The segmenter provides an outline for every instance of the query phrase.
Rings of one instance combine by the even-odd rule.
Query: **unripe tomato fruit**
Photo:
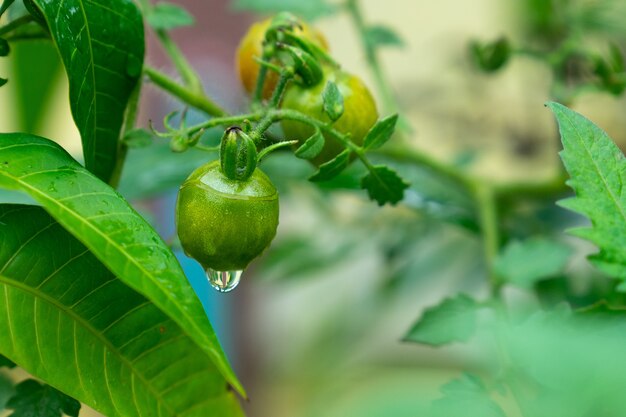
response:
[[[254,58],[261,58],[263,51],[263,43],[265,34],[272,22],[272,17],[268,19],[252,24],[238,46],[236,57],[236,64],[240,79],[245,89],[249,94],[253,94],[255,89],[259,71],[259,65]],[[302,21],[302,29],[298,28],[294,28],[294,32],[298,35],[303,37],[316,44],[325,50],[328,50],[328,45],[326,40],[322,34]],[[262,97],[269,100],[278,80],[278,74],[273,71],[268,71],[266,77]]]
[[[332,127],[342,133],[350,133],[350,139],[358,145],[362,145],[365,136],[371,127],[376,123],[378,116],[375,100],[367,87],[358,77],[337,69],[326,68],[324,78],[318,85],[310,88],[305,88],[294,83],[290,84],[285,93],[281,106],[284,109],[296,110],[321,121],[330,122],[329,116],[323,110],[323,92],[328,81],[334,81],[343,97],[344,111],[341,117],[333,123]],[[300,122],[289,120],[283,120],[281,124],[286,140],[298,140],[300,145],[314,133],[314,129],[310,126]],[[325,145],[321,152],[312,162],[317,165],[328,161],[336,156],[344,149],[341,144],[331,137],[325,136]]]
[[[176,219],[178,235],[185,253],[197,260],[206,269],[210,268],[216,271],[241,271],[269,245],[275,235],[278,224],[279,205],[277,191],[269,178],[257,168],[247,180],[242,181],[229,179],[221,172],[219,160],[205,164],[194,171],[181,186],[177,200]]]

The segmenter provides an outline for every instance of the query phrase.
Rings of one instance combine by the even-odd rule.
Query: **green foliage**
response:
[[[532,417],[548,415],[559,417],[585,417],[589,414],[616,417],[626,408],[626,400],[618,388],[626,382],[626,370],[622,362],[615,360],[625,342],[625,323],[623,314],[608,314],[598,313],[574,314],[564,307],[550,312],[536,312],[517,324],[500,320],[497,330],[503,336],[501,348],[510,359],[510,366],[505,368],[505,382],[518,397],[518,402],[525,415]],[[536,387],[540,389],[533,394],[531,390]]]
[[[45,208],[56,220],[77,237],[114,273],[118,274],[119,278],[152,301],[182,327],[189,330],[193,339],[213,360],[225,379],[239,391],[243,391],[220,348],[214,333],[195,294],[186,279],[174,255],[156,233],[130,206],[118,193],[92,175],[75,161],[58,145],[46,139],[24,134],[0,134],[0,186],[25,191]]]
[[[494,72],[502,68],[509,60],[511,53],[511,46],[506,38],[501,38],[489,43],[482,43],[475,41],[470,44],[470,52],[475,65],[480,69],[486,72]]]
[[[193,328],[180,326],[162,309],[131,286],[116,277],[82,244],[40,207],[20,205],[0,205],[0,214],[4,238],[0,253],[0,292],[4,300],[0,307],[0,351],[31,373],[106,415],[140,416],[153,415],[180,415],[192,409],[199,415],[210,415],[214,412],[220,415],[240,416],[235,396],[229,389],[211,354],[196,342]],[[14,403],[17,412],[28,394],[49,393],[47,388],[30,387]],[[176,282],[170,281],[173,292]]]
[[[618,46],[611,44],[610,47],[610,53],[608,58],[596,57],[595,62],[594,73],[598,76],[600,87],[618,97],[626,88],[626,81],[624,63],[624,58],[622,53]]]
[[[65,66],[70,85],[70,103],[73,116],[82,138],[85,166],[106,183],[112,179],[118,163],[119,140],[125,109],[131,93],[141,74],[144,52],[143,24],[142,17],[133,1],[127,0],[115,0],[104,3],[69,0],[62,3],[33,0],[44,15],[51,33]]]
[[[323,107],[324,111],[330,118],[333,122],[339,119],[343,115],[344,111],[343,97],[336,84],[332,81],[328,81],[323,92]]]
[[[0,412],[4,412],[6,403],[14,394],[15,390],[13,381],[4,373],[0,371]]]
[[[559,125],[563,149],[560,156],[570,176],[568,184],[575,191],[576,196],[558,203],[564,207],[584,215],[591,220],[591,227],[572,230],[571,233],[591,241],[600,249],[599,253],[591,257],[593,264],[609,275],[622,280],[626,279],[626,192],[624,188],[626,181],[626,164],[623,153],[604,132],[584,117],[557,103],[546,104],[554,113]],[[626,286],[622,284],[619,289],[626,290]]]
[[[207,161],[208,153],[195,149],[182,153],[173,153],[170,149],[168,142],[164,141],[153,141],[149,146],[142,148],[133,148],[129,149],[119,186],[119,191],[126,199],[133,199],[151,197],[179,187],[189,173]],[[211,132],[209,136],[216,140],[221,136],[221,132],[215,133]]]
[[[446,299],[436,306],[426,309],[421,318],[414,324],[405,337],[405,340],[429,345],[436,346],[457,342],[467,341],[474,333],[476,326],[476,315],[478,306],[476,302],[467,296],[460,294],[453,298]]]
[[[484,417],[506,417],[503,411],[489,396],[489,394],[483,382],[476,376],[469,374],[465,374],[459,379],[453,380],[442,387],[441,391],[444,397],[433,402],[429,417],[464,417],[470,415]]]
[[[152,134],[145,129],[138,128],[131,130],[124,135],[123,140],[124,144],[130,148],[144,148],[148,146],[153,142],[154,138]]]
[[[409,186],[396,172],[384,165],[377,165],[369,168],[369,173],[361,179],[361,187],[367,191],[370,198],[375,201],[381,206],[387,203],[395,204],[402,200],[404,195],[404,190]]]
[[[502,293],[504,283],[521,287],[532,302],[546,300],[545,279],[566,288],[570,279],[565,270],[572,250],[555,240],[531,237],[519,242],[515,237],[531,235],[550,220],[542,219],[526,228],[515,215],[541,217],[539,206],[562,191],[563,183],[516,185],[512,190],[468,174],[461,163],[445,163],[403,143],[381,149],[394,135],[399,109],[378,60],[378,48],[404,45],[394,28],[366,23],[358,1],[235,0],[234,6],[257,12],[289,10],[301,16],[316,17],[342,10],[353,20],[385,110],[394,114],[377,121],[365,136],[333,125],[349,110],[339,83],[321,83],[313,95],[319,115],[279,105],[289,83],[312,84],[321,79],[323,64],[337,64],[333,56],[297,35],[298,19],[287,12],[278,16],[260,54],[265,63],[248,114],[230,115],[205,94],[199,77],[166,31],[193,23],[194,17],[176,4],[142,2],[146,18],[183,81],[179,82],[143,64],[144,45],[143,20],[134,1],[24,0],[13,18],[29,11],[16,28],[1,26],[0,55],[6,55],[14,40],[51,37],[64,63],[70,85],[70,103],[83,143],[86,170],[54,142],[24,133],[0,135],[0,187],[25,193],[40,206],[0,205],[0,352],[0,367],[18,365],[51,386],[30,380],[19,385],[11,403],[15,416],[78,414],[77,403],[68,394],[110,416],[242,416],[234,390],[245,396],[194,293],[171,250],[141,216],[108,183],[117,185],[127,148],[131,148],[119,191],[126,196],[146,196],[176,186],[219,147],[214,128],[241,125],[247,136],[248,167],[276,149],[291,147],[296,158],[277,157],[272,171],[285,190],[314,170],[309,163],[297,159],[314,159],[329,145],[337,146],[310,179],[328,190],[363,188],[378,205],[404,203],[401,208],[385,210],[372,222],[374,205],[334,220],[334,199],[316,202],[315,212],[329,229],[347,231],[331,245],[306,230],[287,238],[267,256],[273,276],[298,277],[345,264],[373,250],[382,275],[375,283],[376,296],[359,294],[387,309],[392,300],[413,298],[405,289],[445,267],[455,271],[461,291],[473,291],[477,275],[487,278],[489,293],[481,303],[458,292],[424,311],[404,340],[436,347],[462,341],[471,347],[471,372],[444,385],[429,411],[412,412],[433,417],[522,415],[526,417],[619,417],[626,404],[619,388],[624,386],[626,373],[615,360],[624,344],[623,298],[602,281],[582,296],[565,289],[552,299],[586,307],[573,314],[568,308],[526,315],[529,305]],[[624,90],[624,57],[615,45],[606,57],[582,42],[587,33],[619,33],[609,28],[603,8],[614,1],[522,0],[537,13],[537,36],[525,46],[511,45],[506,38],[470,45],[475,65],[489,73],[502,68],[515,53],[540,59],[554,75],[550,93],[569,101],[584,87],[620,95]],[[608,137],[590,122],[562,106],[551,103],[560,125],[564,149],[561,155],[577,196],[561,204],[589,217],[592,226],[574,233],[594,242],[601,251],[591,259],[605,273],[626,280],[626,204],[624,156]],[[184,110],[175,129],[166,115],[164,133],[134,127],[142,72],[155,84],[186,104],[214,116],[188,127]],[[334,313],[316,348],[341,351],[327,342],[355,338],[354,322],[369,330],[379,314],[369,310],[359,319]],[[42,57],[19,62],[22,81],[30,82],[28,70],[51,69],[42,83],[50,85],[55,73]],[[309,129],[296,140],[284,140],[271,126],[288,120]],[[244,155],[237,146],[220,152],[235,181]],[[264,100],[264,76],[268,68],[282,74],[269,100]],[[406,413],[408,403],[397,407],[361,407],[363,415]],[[13,385],[0,378],[0,407]],[[41,119],[34,110],[25,130]],[[43,86],[32,82],[31,90],[45,94]],[[22,107],[27,107],[37,100],[27,94]],[[233,256],[242,252],[233,239]],[[13,2],[4,0],[0,14]],[[555,235],[553,225],[542,234]],[[331,355],[336,365],[342,355]]]
[[[0,368],[3,367],[11,368],[15,367],[15,363],[14,363],[3,355],[0,355]]]
[[[42,384],[32,379],[28,379],[15,386],[16,394],[5,404],[8,409],[14,410],[8,417],[61,417],[62,413],[70,417],[78,417],[79,412],[81,407],[79,402],[46,384]]]
[[[534,284],[540,280],[556,276],[562,273],[573,251],[565,244],[545,238],[531,238],[521,242],[514,241],[508,244],[494,261],[494,269],[500,278],[507,282],[523,288],[532,288]]]
[[[319,129],[316,129],[314,134],[305,141],[294,153],[298,158],[307,159],[312,159],[319,155],[323,148],[325,143],[325,140],[323,135]]]
[[[327,162],[320,165],[318,170],[311,176],[310,175],[309,180],[315,182],[326,181],[331,179],[335,177],[339,174],[349,165],[350,159],[351,150],[346,149],[334,158]]]
[[[194,17],[184,8],[178,5],[166,2],[159,2],[154,5],[154,7],[150,8],[149,13],[145,16],[147,21],[152,28],[159,30],[170,30],[180,27],[189,26],[194,24]]]
[[[364,148],[367,150],[374,150],[379,148],[389,140],[393,134],[398,120],[398,114],[389,116],[377,122],[368,132],[364,139]]]
[[[400,47],[404,46],[404,42],[398,34],[391,28],[386,26],[378,25],[372,25],[367,28],[365,34],[365,41],[373,47],[386,46]]]
[[[10,46],[8,42],[4,39],[0,38],[0,57],[4,57],[8,55],[10,52]]]

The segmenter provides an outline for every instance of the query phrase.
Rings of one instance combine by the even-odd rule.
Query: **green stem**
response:
[[[182,53],[176,44],[170,37],[167,31],[163,30],[155,30],[156,33],[163,47],[174,64],[178,72],[181,76],[186,87],[193,92],[199,95],[204,95],[204,92],[201,80],[196,72]]]
[[[153,83],[181,100],[187,104],[200,110],[212,116],[224,116],[228,113],[224,110],[211,100],[204,94],[193,90],[179,84],[173,80],[168,76],[157,70],[148,66],[144,66],[143,72]]]
[[[208,129],[213,127],[222,126],[228,126],[238,124],[243,122],[247,120],[252,121],[257,121],[261,119],[265,114],[265,112],[255,112],[257,113],[252,113],[234,116],[230,116],[218,117],[210,119],[206,121],[190,127],[186,129],[186,134],[190,135],[203,129]]]
[[[218,146],[210,146],[212,147],[201,145],[202,144],[197,144],[193,146],[193,149],[195,149],[206,152],[211,153],[219,152],[220,147]]]
[[[486,267],[492,295],[493,298],[499,298],[502,283],[494,268],[495,261],[499,251],[499,233],[497,211],[497,205],[494,192],[492,188],[484,183],[476,182],[473,191],[483,237],[484,254]]]
[[[389,157],[397,161],[403,161],[427,167],[432,171],[442,177],[450,180],[461,185],[471,193],[479,180],[468,177],[467,173],[453,166],[440,162],[428,155],[418,150],[405,146],[395,146],[391,143],[381,149],[375,151],[375,153],[384,156]],[[548,199],[567,192],[568,188],[565,182],[568,177],[564,174],[560,174],[544,182],[516,182],[494,185],[491,186],[496,200]]]
[[[35,33],[17,33],[6,36],[4,39],[9,42],[27,41],[32,40],[43,40],[50,41],[50,35],[42,31]]]
[[[8,23],[7,25],[0,27],[0,36],[7,34],[20,27],[33,21],[33,17],[29,14],[20,17]]]
[[[268,66],[260,64],[254,92],[252,101],[253,105],[257,105],[261,102],[265,81],[268,70]],[[268,61],[271,57],[271,53],[268,48],[264,48],[263,53],[261,59],[263,61]]]
[[[294,75],[293,70],[289,68],[285,68],[280,72],[280,76],[269,103],[267,107],[275,108],[279,105],[287,85]]]
[[[127,107],[124,124],[121,135],[121,139],[122,139],[135,127],[138,110],[140,96],[142,85],[141,77],[130,95]],[[112,187],[116,189],[119,184],[125,161],[127,155],[128,147],[123,140],[120,140],[120,145],[117,157],[116,165],[109,182]]]
[[[274,122],[273,115],[270,113],[266,113],[259,121],[257,125],[250,134],[250,136],[257,145],[262,138],[264,133]]]
[[[543,182],[529,183],[520,182],[516,183],[510,183],[499,185],[493,187],[494,192],[498,200],[547,199],[554,198],[559,195],[568,192],[569,188],[566,184],[567,176],[563,172],[553,178]]]
[[[286,141],[275,143],[266,147],[262,150],[259,153],[257,157],[257,161],[260,161],[267,155],[271,152],[278,149],[285,147],[292,146],[298,143],[297,139],[291,141]]]
[[[381,155],[386,156],[398,161],[409,162],[418,165],[427,167],[432,171],[440,176],[450,180],[461,185],[469,191],[473,189],[475,181],[468,177],[466,173],[453,166],[438,161],[427,154],[407,146],[394,146],[390,144],[375,152]]]
[[[269,111],[268,116],[274,120],[272,121],[283,120],[291,120],[307,124],[311,126],[319,128],[322,132],[338,141],[340,143],[346,148],[355,153],[359,159],[369,171],[374,171],[374,166],[370,163],[365,154],[365,150],[351,141],[348,134],[346,135],[334,129],[325,122],[316,119],[294,110],[284,109],[279,110]]]
[[[273,122],[281,120],[290,120],[300,122],[318,128],[322,131],[341,143],[345,147],[358,154],[362,153],[362,148],[350,141],[347,135],[341,133],[331,127],[325,122],[319,120],[308,116],[296,110],[284,109],[278,110],[271,110],[268,114],[272,121]]]
[[[345,6],[355,26],[361,40],[363,49],[365,53],[366,59],[370,67],[377,88],[381,94],[384,109],[386,113],[397,113],[399,108],[396,101],[395,96],[384,74],[378,58],[375,46],[367,41],[367,28],[358,0],[347,0]]]

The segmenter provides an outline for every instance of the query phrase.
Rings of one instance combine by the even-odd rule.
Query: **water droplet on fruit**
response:
[[[206,271],[206,275],[210,285],[215,289],[220,292],[226,293],[231,291],[236,288],[240,281],[243,271],[216,271],[212,269],[208,268]]]

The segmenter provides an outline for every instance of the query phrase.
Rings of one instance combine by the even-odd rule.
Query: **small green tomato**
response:
[[[267,248],[275,236],[278,224],[279,207],[277,191],[268,177],[257,168],[246,180],[229,179],[220,168],[220,161],[214,161],[204,165],[195,170],[182,185],[178,197],[176,211],[176,223],[181,244],[186,254],[195,259],[209,272],[234,271],[241,271]]]

